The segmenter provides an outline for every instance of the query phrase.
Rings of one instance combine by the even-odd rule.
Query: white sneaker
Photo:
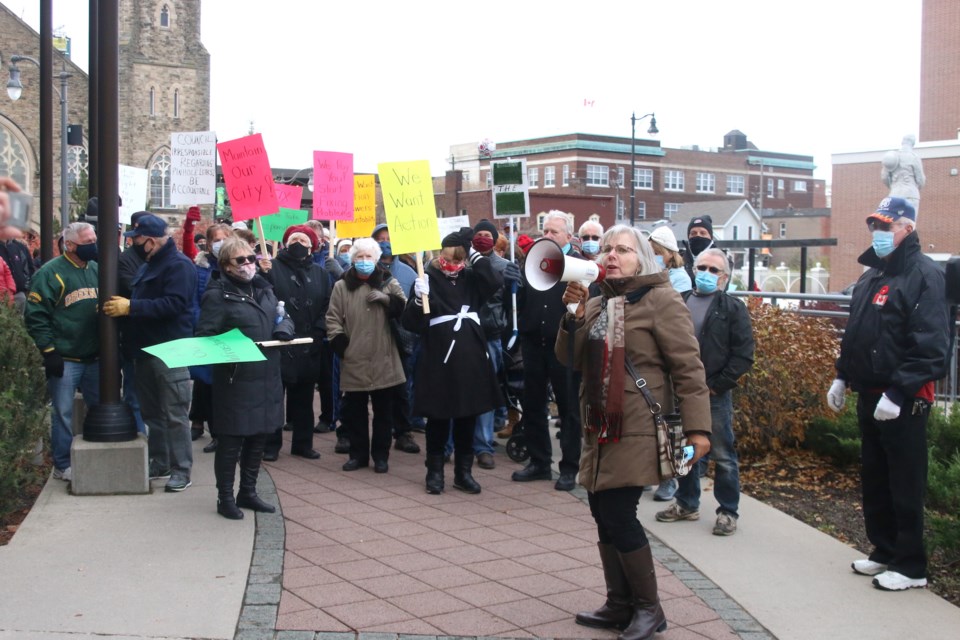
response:
[[[66,469],[62,470],[55,468],[53,472],[53,478],[58,480],[62,480],[68,482],[72,481],[72,467],[67,467]]]
[[[894,571],[887,570],[876,576],[872,581],[874,586],[882,590],[893,591],[905,590],[911,588],[924,588],[928,585],[926,578],[913,579]]]
[[[860,559],[853,562],[851,565],[852,570],[856,573],[868,576],[875,576],[884,572],[888,569],[886,564],[878,563],[868,559]]]

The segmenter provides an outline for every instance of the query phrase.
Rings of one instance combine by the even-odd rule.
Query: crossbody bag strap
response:
[[[650,411],[658,425],[662,420],[662,408],[647,388],[647,383],[645,379],[639,375],[629,358],[625,358],[625,365],[628,372],[647,403]]]

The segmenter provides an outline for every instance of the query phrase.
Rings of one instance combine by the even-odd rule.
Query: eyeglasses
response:
[[[257,260],[257,255],[248,255],[246,256],[238,256],[232,259],[237,266],[241,266],[245,264],[255,264]]]
[[[867,221],[868,228],[871,232],[876,230],[885,231],[889,231],[891,228],[891,223],[886,222],[872,218]]]
[[[637,250],[631,247],[628,247],[624,245],[618,245],[614,247],[607,245],[600,252],[606,255],[615,251],[618,255],[622,256],[626,255],[630,253],[637,253]]]
[[[597,241],[601,240],[601,236],[597,235],[583,235],[582,237],[581,235],[581,240],[592,240]]]
[[[715,275],[719,275],[723,273],[721,269],[713,266],[703,265],[698,265],[697,268],[698,271],[708,271]]]

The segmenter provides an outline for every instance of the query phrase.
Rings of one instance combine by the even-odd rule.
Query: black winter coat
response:
[[[215,433],[233,436],[247,436],[272,433],[284,423],[283,390],[280,374],[280,348],[261,348],[266,360],[262,361],[213,365],[212,412]],[[197,336],[213,336],[237,328],[247,337],[255,341],[271,340],[276,333],[293,332],[293,323],[288,317],[278,325],[276,321],[277,299],[268,281],[257,275],[251,283],[239,283],[226,276],[210,281],[202,299]]]
[[[567,310],[561,299],[568,283],[559,282],[547,291],[539,291],[530,286],[526,279],[525,270],[523,270],[523,281],[518,293],[517,303],[518,313],[518,330],[519,334],[536,341],[542,341],[543,345],[552,347],[555,343],[560,326],[561,319]],[[587,259],[573,248],[567,256],[580,259]]]
[[[859,257],[859,262],[871,268],[858,279],[852,298],[849,319],[841,344],[841,350],[837,365],[838,377],[846,381],[854,391],[887,392],[890,399],[899,404],[904,399],[913,399],[924,384],[944,377],[947,369],[950,322],[945,293],[945,279],[943,271],[928,257],[923,255],[917,233],[910,233],[886,260],[879,258],[871,247]]]
[[[272,263],[272,269],[264,276],[272,284],[277,298],[285,303],[286,311],[293,320],[297,338],[313,337],[313,344],[280,347],[283,382],[288,383],[319,378],[322,362],[321,350],[326,333],[325,318],[331,295],[330,277],[323,267],[313,262],[309,257],[303,261],[294,260],[284,248]]]
[[[698,340],[708,388],[718,394],[722,394],[736,387],[738,379],[752,368],[754,358],[755,344],[748,310],[743,302],[723,292],[717,292],[708,310]],[[692,295],[692,290],[682,294],[685,301]]]
[[[193,306],[197,275],[193,262],[178,250],[172,238],[168,238],[163,246],[139,270],[131,283],[130,314],[123,336],[136,357],[143,357],[142,348],[169,341],[194,336],[194,321]]]
[[[462,270],[456,279],[447,278],[433,262],[425,270],[430,286],[430,315],[425,315],[414,294],[408,302],[401,318],[404,327],[421,335],[421,351],[415,373],[413,414],[440,420],[478,415],[500,406],[503,402],[496,375],[487,351],[487,339],[480,325],[478,313],[483,304],[503,286],[502,276],[494,271],[488,259],[475,253],[472,268]],[[458,316],[465,308],[476,320],[469,316],[438,322],[444,316]]]

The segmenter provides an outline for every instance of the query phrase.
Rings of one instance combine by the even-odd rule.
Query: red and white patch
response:
[[[887,301],[888,297],[889,288],[887,285],[883,285],[873,297],[872,304],[880,307],[884,306]]]

